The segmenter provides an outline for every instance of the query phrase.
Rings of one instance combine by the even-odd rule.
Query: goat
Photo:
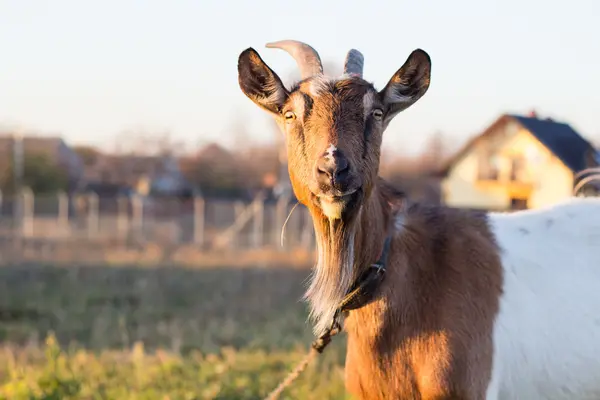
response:
[[[315,228],[318,256],[306,295],[316,335],[325,332],[347,290],[380,255],[386,238],[391,237],[386,275],[367,304],[346,313],[344,324],[347,335],[345,381],[348,392],[361,399],[600,399],[600,200],[574,198],[549,208],[510,213],[469,211],[412,202],[378,176],[382,134],[392,119],[425,95],[430,83],[431,59],[424,50],[414,50],[380,92],[362,77],[364,57],[358,50],[349,50],[342,77],[325,78],[318,53],[305,43],[285,39],[266,46],[283,49],[295,58],[303,79],[289,90],[252,47],[245,49],[238,58],[238,79],[241,90],[251,100],[274,117],[286,139],[289,174],[295,196],[309,211]]]

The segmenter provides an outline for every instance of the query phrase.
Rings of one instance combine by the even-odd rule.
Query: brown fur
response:
[[[493,345],[492,340],[493,323],[498,310],[502,279],[501,267],[495,243],[484,215],[440,207],[412,204],[403,206],[397,215],[405,221],[392,243],[386,276],[376,300],[363,308],[350,312],[345,324],[348,335],[348,348],[346,362],[346,383],[348,391],[362,399],[483,399],[491,374]],[[392,217],[376,205],[366,208],[357,241],[367,248],[369,243],[382,243],[384,239],[383,229],[373,230],[369,221],[388,218],[388,224],[393,224]],[[371,203],[390,203],[378,189],[377,194]],[[373,249],[367,257],[358,255],[372,262],[377,259],[377,249]]]
[[[287,135],[288,159],[288,169],[295,194],[303,204],[313,204],[310,194],[319,192],[318,184],[313,178],[314,164],[331,144],[337,147],[347,158],[353,161],[352,183],[358,185],[365,183],[362,177],[376,176],[382,136],[380,132],[376,132],[365,141],[364,126],[363,96],[373,87],[364,81],[353,78],[324,84],[331,90],[322,91],[316,96],[312,93],[311,86],[320,87],[319,81],[313,85],[311,81],[303,82],[295,92],[293,92],[283,109],[284,113],[293,107],[298,97],[305,105],[302,113],[297,113],[298,124],[290,129]],[[371,151],[365,152],[366,144]],[[368,193],[370,186],[363,187]],[[309,191],[305,189],[307,182]]]
[[[380,149],[384,130],[393,117],[416,102],[428,90],[430,75],[430,61],[425,52],[415,50],[379,93],[359,76],[329,81],[320,76],[308,78],[289,91],[252,48],[240,54],[238,65],[240,87],[249,98],[273,115],[287,138],[288,168],[294,193],[300,202],[308,207],[315,227],[319,248],[319,258],[307,296],[318,335],[329,325],[335,309],[354,280],[369,265],[379,258],[386,235],[394,234],[385,278],[371,303],[349,312],[345,325],[348,335],[346,378],[348,390],[360,399],[483,399],[491,375],[493,320],[498,311],[502,279],[498,251],[484,215],[408,203],[378,176]],[[336,147],[349,162],[349,177],[339,185],[316,179],[316,165],[330,144]],[[344,206],[339,214],[327,207],[328,198],[337,199]],[[397,218],[403,219],[400,227],[394,226]]]

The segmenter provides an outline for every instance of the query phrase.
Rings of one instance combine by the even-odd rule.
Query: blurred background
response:
[[[592,169],[600,165],[600,78],[599,3],[589,0],[550,3],[537,0],[404,2],[398,1],[357,2],[195,1],[0,1],[0,399],[258,399],[272,389],[303,356],[313,338],[301,298],[315,257],[313,226],[306,208],[297,205],[288,180],[284,140],[272,119],[242,94],[237,81],[237,57],[246,47],[254,47],[288,86],[300,78],[293,58],[281,50],[265,49],[266,42],[290,38],[307,42],[319,52],[329,75],[340,75],[347,50],[357,48],[365,55],[365,77],[381,89],[416,47],[426,50],[432,58],[432,82],[427,95],[391,123],[385,134],[380,174],[415,200],[461,208],[507,211],[547,206],[574,195],[597,196],[600,190]],[[347,399],[343,386],[344,339],[343,334],[286,392],[287,399]]]

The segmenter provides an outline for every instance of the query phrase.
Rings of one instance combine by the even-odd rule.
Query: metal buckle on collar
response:
[[[385,273],[385,267],[380,263],[374,263],[370,265],[370,267],[376,269],[376,272],[379,273]]]

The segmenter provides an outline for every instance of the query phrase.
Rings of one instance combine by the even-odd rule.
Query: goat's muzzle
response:
[[[350,176],[350,166],[348,160],[337,148],[336,150],[327,152],[320,157],[316,164],[315,176],[320,188],[327,190],[327,188],[336,189],[341,192],[346,191]]]
[[[329,149],[318,160],[315,165],[313,190],[314,200],[316,204],[329,219],[341,219],[343,215],[351,212],[361,195],[361,190],[360,181],[353,172],[352,165],[339,149]]]

